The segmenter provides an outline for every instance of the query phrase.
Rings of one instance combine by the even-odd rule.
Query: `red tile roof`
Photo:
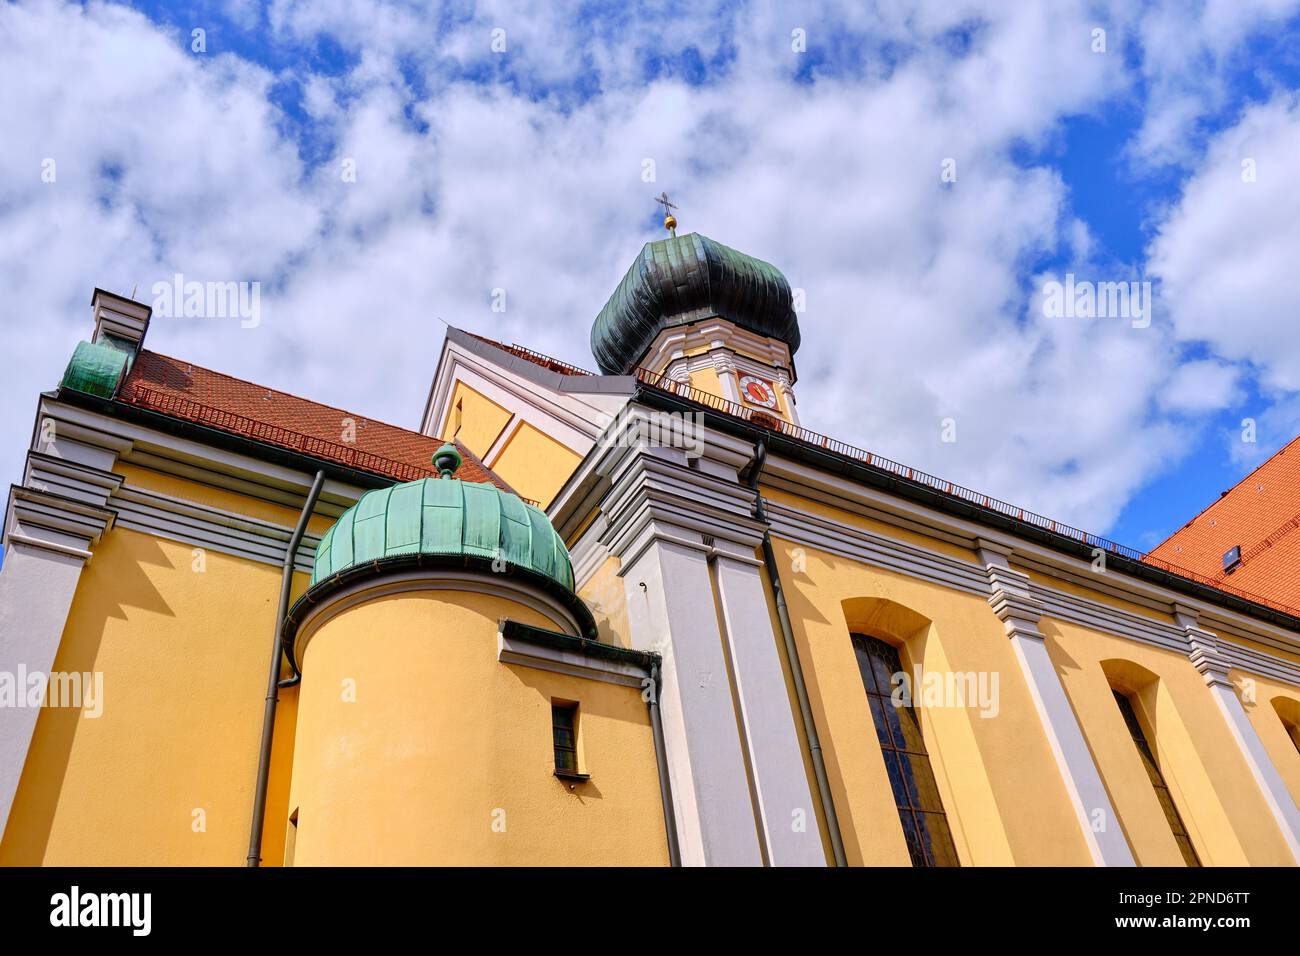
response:
[[[1300,605],[1300,436],[1280,450],[1151,552],[1151,557],[1172,562],[1209,577],[1219,583],[1257,592],[1291,605]],[[1223,556],[1233,547],[1241,547],[1241,564],[1229,575],[1223,569]]]
[[[438,474],[432,466],[432,454],[444,441],[252,383],[147,350],[141,350],[117,397],[116,401],[254,440],[399,481],[409,481]],[[464,460],[454,477],[467,481],[492,484],[513,494],[513,489],[483,464],[467,447],[456,442]]]

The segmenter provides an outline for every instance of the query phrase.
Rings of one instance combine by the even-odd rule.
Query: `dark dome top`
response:
[[[780,271],[768,263],[739,252],[697,233],[647,243],[595,320],[591,335],[592,352],[602,373],[625,374],[633,371],[661,330],[718,316],[750,331],[785,342],[793,356],[799,345],[800,335],[789,283]]]

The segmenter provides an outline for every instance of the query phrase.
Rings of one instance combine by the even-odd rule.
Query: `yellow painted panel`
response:
[[[904,646],[906,664],[985,677],[990,689],[997,675],[996,713],[975,704],[921,709],[923,730],[963,865],[1086,865],[1090,858],[1036,710],[1002,625],[982,597],[873,567],[774,538],[796,638],[827,763],[850,864],[909,865],[909,858],[849,636],[852,627],[897,628],[902,616],[870,617],[863,602],[893,602],[929,624],[909,634],[890,634]]]
[[[438,437],[458,440],[480,457],[485,456],[512,418],[511,413],[462,381],[458,381],[453,392],[448,420],[444,430],[446,434]]]
[[[718,397],[725,397],[718,372],[713,367],[707,366],[690,372],[690,386]],[[735,376],[728,373],[734,387],[736,381]]]
[[[618,575],[620,564],[618,557],[610,556],[582,587],[578,593],[591,610],[596,622],[600,640],[621,646],[628,646],[631,632],[628,616],[626,592],[623,578]]]
[[[489,463],[491,469],[523,497],[538,502],[545,507],[568,479],[581,461],[581,457],[525,421],[517,428],[495,460]]]
[[[42,710],[0,851],[0,865],[242,865],[246,854],[266,677],[280,577],[279,568],[207,551],[203,571],[195,570],[193,550],[187,545],[119,528],[105,535],[82,575],[54,666],[56,670],[104,673],[103,715],[90,719],[73,710]],[[268,813],[267,862],[282,856],[282,805]],[[281,746],[291,741],[291,733],[278,735]],[[291,719],[292,704],[281,711]]]
[[[352,607],[323,624],[306,645],[298,722],[292,802],[299,812],[294,849],[294,865],[430,864],[473,865],[664,865],[667,855],[651,726],[639,689],[497,662],[497,622],[504,617],[548,627],[555,626],[535,611],[496,596],[441,591],[386,596]],[[575,785],[553,776],[551,701],[577,702],[581,767],[592,779]]]
[[[1246,711],[1265,749],[1294,800],[1300,805],[1300,737],[1293,738],[1279,713],[1279,707],[1295,724],[1300,724],[1300,688],[1252,674],[1233,670],[1230,676]],[[1242,693],[1248,687],[1249,694]]]
[[[1067,622],[1045,617],[1040,623],[1051,656],[1088,743],[1138,864],[1181,866],[1183,860],[1110,690],[1117,682],[1135,701],[1164,776],[1203,865],[1286,865],[1292,861],[1221,712],[1200,674],[1185,656]]]

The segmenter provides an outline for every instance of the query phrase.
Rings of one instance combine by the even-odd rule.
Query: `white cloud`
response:
[[[267,13],[276,42],[311,41],[324,32],[361,57],[342,78],[297,72],[307,114],[326,125],[331,154],[306,169],[268,96],[276,76],[230,55],[192,56],[187,42],[116,6],[0,8],[0,86],[32,91],[15,106],[13,147],[0,157],[0,284],[21,308],[0,319],[0,344],[31,359],[12,371],[3,395],[18,406],[0,428],[0,466],[17,475],[37,389],[53,386],[76,340],[89,332],[87,301],[95,283],[125,292],[180,271],[193,279],[264,279],[262,326],[252,331],[214,320],[154,322],[149,347],[402,425],[417,423],[446,321],[589,366],[589,324],[647,237],[653,193],[666,188],[680,204],[682,225],[776,263],[808,296],[798,390],[804,424],[1091,529],[1104,529],[1143,482],[1184,448],[1189,419],[1233,387],[1210,367],[1181,373],[1167,325],[1139,330],[1117,320],[1051,320],[1035,307],[1024,264],[1055,249],[1100,281],[1130,278],[1106,274],[1053,169],[1020,167],[1008,157],[1016,144],[1047,141],[1067,114],[1098,109],[1128,85],[1121,58],[1092,54],[1088,5],[819,5],[795,17],[773,6],[721,16],[701,5],[682,23],[651,13],[573,27],[571,9],[536,5],[527,17],[504,6],[438,20],[414,6],[359,3],[301,4],[280,0]],[[642,59],[651,51],[672,57],[691,44],[706,58],[726,48],[735,53],[722,78],[691,88],[669,74],[645,85]],[[790,81],[801,62],[789,46],[792,27],[806,28],[811,46],[851,43],[867,52],[862,68],[821,64],[813,84]],[[504,22],[519,89],[464,83],[456,71],[493,63],[485,30]],[[538,93],[585,70],[599,78],[599,96]],[[40,157],[62,156],[58,185],[39,183]],[[410,69],[419,68],[426,98],[411,103]],[[940,162],[957,160],[957,184],[940,183]],[[958,442],[939,441],[945,417],[957,419]],[[490,311],[492,289],[506,289],[507,313]],[[340,178],[342,160],[356,159],[357,182]],[[655,159],[658,180],[642,182],[643,159]],[[1177,296],[1181,272],[1166,269],[1165,287]]]
[[[1198,360],[1184,363],[1178,367],[1158,397],[1160,404],[1169,411],[1190,413],[1209,412],[1230,407],[1240,400],[1242,394],[1239,386],[1240,370],[1230,365],[1212,360]]]
[[[1150,271],[1162,282],[1162,295],[1180,339],[1205,342],[1220,358],[1252,365],[1266,389],[1279,392],[1300,392],[1300,341],[1294,336],[1296,303],[1300,301],[1300,271],[1295,267],[1296,251],[1300,246],[1300,191],[1296,187],[1295,157],[1300,154],[1300,101],[1292,94],[1280,94],[1269,103],[1249,109],[1238,124],[1215,137],[1202,164],[1187,184],[1180,199],[1161,226],[1150,251]],[[1253,165],[1254,181],[1245,181],[1243,164],[1248,159]]]
[[[1112,4],[1110,14],[1123,30],[1139,40],[1137,48],[1146,95],[1143,125],[1132,147],[1137,161],[1151,165],[1192,164],[1198,159],[1197,140],[1204,132],[1204,118],[1223,109],[1230,98],[1228,87],[1233,71],[1259,64],[1248,64],[1245,40],[1277,27],[1300,12],[1299,0],[1211,0],[1191,5],[1182,0],[1163,0],[1140,6],[1122,2]]]

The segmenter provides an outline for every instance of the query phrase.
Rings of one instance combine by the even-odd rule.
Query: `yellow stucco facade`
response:
[[[450,374],[431,399],[430,430],[456,439],[520,497],[542,503],[545,515],[499,492],[354,470],[350,451],[326,462],[296,447],[214,437],[216,425],[175,420],[167,431],[72,396],[46,396],[41,415],[75,423],[85,447],[32,448],[34,483],[13,496],[3,583],[49,580],[49,596],[19,609],[52,671],[102,677],[101,713],[45,706],[34,716],[19,768],[0,768],[0,865],[241,865],[249,842],[272,641],[283,638],[282,678],[301,666],[301,682],[279,689],[267,780],[261,865],[797,865],[908,866],[943,860],[965,866],[1182,866],[1193,852],[1202,866],[1292,866],[1300,859],[1300,628],[1283,616],[1171,578],[1101,566],[1016,517],[987,515],[893,472],[882,482],[783,424],[622,376],[586,379],[548,367],[521,385],[526,359],[475,340],[472,355],[487,394]],[[610,422],[687,411],[701,430],[694,448],[621,441]],[[737,353],[750,368],[768,361],[786,424],[796,419],[778,341]],[[723,362],[689,364],[689,386],[718,399],[736,395],[736,371]],[[286,619],[277,607],[288,540],[307,503],[309,548],[299,545]],[[889,705],[916,717],[914,729],[888,730]],[[384,491],[363,498],[366,489],[402,484],[405,512]],[[871,683],[877,661],[890,660],[889,688]]]
[[[311,635],[303,661],[304,679],[297,724],[292,804],[297,832],[294,865],[659,865],[667,862],[648,711],[638,690],[496,661],[497,627],[501,616],[551,629],[560,625],[530,608],[486,595],[438,591],[383,597],[355,606],[330,619]],[[581,768],[591,780],[571,783],[551,774],[551,701],[578,703]]]

